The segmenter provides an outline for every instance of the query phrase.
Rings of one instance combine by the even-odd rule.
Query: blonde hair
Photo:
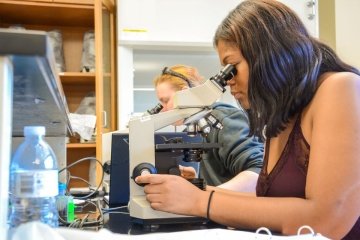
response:
[[[179,64],[180,65],[176,65],[169,67],[164,68],[161,74],[155,78],[153,82],[154,82],[155,87],[162,83],[166,82],[170,84],[173,88],[174,90],[178,91],[183,89],[187,87],[190,87],[197,86],[203,83],[203,79],[204,79],[199,73],[197,69],[193,67]]]

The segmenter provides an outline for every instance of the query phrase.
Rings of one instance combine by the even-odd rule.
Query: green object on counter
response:
[[[74,215],[75,209],[75,205],[72,197],[69,197],[67,207],[67,222],[71,222],[70,223],[74,221],[75,219],[75,213]]]
[[[75,206],[74,201],[72,196],[70,196],[66,195],[66,184],[64,183],[59,182],[59,195],[58,195],[56,200],[57,208],[59,213],[59,217],[60,217],[65,221],[68,223],[70,223],[74,221],[75,217],[75,210],[74,212]]]

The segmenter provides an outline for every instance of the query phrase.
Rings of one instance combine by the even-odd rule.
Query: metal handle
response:
[[[311,12],[312,13],[308,14],[308,18],[309,20],[313,20],[315,18],[316,14],[316,4],[315,0],[311,0],[307,2],[307,7],[311,8]]]
[[[106,111],[101,112],[103,113],[103,128],[106,128],[107,126],[107,115]]]

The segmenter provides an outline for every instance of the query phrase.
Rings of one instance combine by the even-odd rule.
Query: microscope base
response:
[[[196,223],[201,223],[205,224],[209,221],[207,219],[198,217],[187,217],[171,218],[167,218],[147,219],[141,219],[132,217],[131,220],[131,222],[138,224],[140,224],[145,226],[156,225],[169,224],[173,224]]]
[[[142,195],[143,196],[135,196],[130,198],[129,211],[132,222],[146,225],[163,224],[187,223],[206,223],[207,219],[204,218],[191,216],[174,214],[166,212],[159,211],[152,209],[146,198]]]

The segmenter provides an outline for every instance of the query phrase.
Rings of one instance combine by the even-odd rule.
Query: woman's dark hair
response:
[[[347,71],[360,75],[359,71],[341,61],[332,49],[309,35],[304,25],[296,14],[284,4],[273,0],[249,0],[241,3],[229,13],[219,26],[214,37],[214,45],[218,46],[219,40],[238,47],[249,66],[249,73],[248,94],[250,106],[249,112],[250,126],[250,135],[254,134],[262,138],[264,129],[266,138],[277,136],[293,116],[300,112],[312,100],[318,85],[318,76],[325,72],[332,71],[338,72]]]

